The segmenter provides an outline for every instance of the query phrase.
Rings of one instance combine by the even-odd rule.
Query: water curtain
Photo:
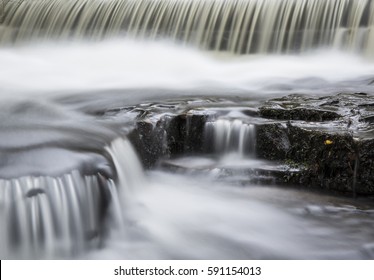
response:
[[[243,54],[252,53],[285,53],[306,51],[317,47],[324,48],[333,48],[372,54],[374,49],[374,1],[370,0],[139,0],[0,0],[0,43],[7,44],[44,39],[80,39],[101,40],[108,37],[121,36],[153,40],[162,38],[211,50]]]

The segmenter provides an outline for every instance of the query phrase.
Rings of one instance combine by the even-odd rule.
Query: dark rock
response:
[[[153,124],[146,120],[142,120],[137,122],[135,128],[128,136],[137,151],[144,166],[148,168],[154,165],[155,163],[160,157],[165,155],[165,151],[163,147],[165,140],[165,131],[161,125]]]
[[[348,192],[353,192],[353,183],[354,167],[356,158],[355,145],[352,136],[348,134],[332,134],[315,130],[307,130],[302,128],[289,125],[288,130],[291,148],[287,154],[287,159],[296,162],[301,163],[307,167],[308,173],[305,174],[304,183],[309,181],[309,185],[315,185],[326,189],[330,189]]]
[[[160,157],[170,157],[182,154],[201,153],[204,151],[203,147],[205,123],[208,117],[206,113],[192,112],[181,112],[178,114],[166,114],[162,111],[158,110],[147,115],[147,118],[136,121],[135,128],[128,136],[138,152],[143,163],[146,168],[152,167]],[[169,106],[157,106],[157,109],[169,110]]]
[[[357,143],[358,155],[359,163],[356,171],[356,184],[357,184],[356,188],[358,191],[362,190],[366,193],[374,194],[374,139],[368,139],[366,140],[362,140]]]
[[[33,188],[35,189],[32,189],[26,193],[26,197],[30,198],[36,196],[40,194],[45,194],[45,191],[43,189],[37,188]]]
[[[176,115],[178,116],[167,117],[169,118],[165,119],[166,124],[167,144],[169,155],[174,155],[181,154],[183,153],[185,149],[186,129],[186,116],[184,115]]]
[[[258,143],[257,148],[258,156],[270,160],[281,160],[292,165],[301,166],[305,169],[296,175],[290,174],[284,177],[284,182],[327,189],[356,194],[374,194],[373,164],[374,152],[374,139],[370,134],[361,132],[370,130],[367,126],[374,118],[371,112],[373,97],[360,93],[356,94],[340,94],[336,96],[320,98],[311,98],[291,95],[291,96],[266,102],[260,109],[261,115],[276,119],[283,119],[292,121],[260,125],[257,130],[257,139]],[[336,106],[339,114],[329,111],[321,111],[319,107]],[[320,123],[329,120],[327,127]],[[293,106],[298,109],[288,109]],[[305,121],[296,121],[301,119]]]
[[[326,121],[335,120],[341,117],[341,116],[334,107],[335,106],[339,105],[339,100],[333,98],[332,100],[328,100],[317,98],[306,97],[302,95],[290,95],[288,96],[274,99],[266,101],[264,105],[259,108],[259,113],[262,117],[266,118],[282,120],[292,120],[315,121]]]
[[[205,124],[209,116],[205,114],[195,114],[191,112],[186,116],[185,137],[185,153],[200,153],[204,152],[204,132]]]
[[[261,107],[259,110],[262,117],[273,119],[286,120],[293,120],[316,121],[328,121],[337,119],[341,117],[340,115],[334,112],[326,111],[327,110],[307,109],[303,108],[285,109],[277,107]]]
[[[256,140],[256,154],[261,158],[272,160],[285,160],[288,152],[290,149],[290,143],[289,136],[286,129],[283,124],[279,123],[270,124],[258,125],[256,128],[257,133]]]
[[[276,183],[290,184],[362,195],[374,195],[374,130],[371,126],[374,115],[374,97],[364,93],[338,94],[333,96],[315,97],[296,95],[292,95],[267,101],[258,106],[258,115],[251,106],[246,107],[244,101],[226,101],[219,100],[219,107],[211,100],[204,105],[203,101],[196,102],[196,108],[193,101],[171,106],[156,104],[142,109],[145,113],[137,118],[135,128],[129,136],[138,151],[145,166],[149,168],[153,166],[160,160],[192,154],[213,153],[214,139],[207,139],[205,128],[207,122],[211,123],[220,118],[226,118],[231,121],[238,118],[244,123],[254,124],[256,133],[256,158],[272,161],[287,168],[265,170],[260,176],[268,178],[273,177]],[[247,169],[243,176],[247,176],[249,181],[253,179],[253,171]],[[232,170],[227,170],[223,173],[231,174]],[[210,133],[208,138],[214,137],[214,133]]]

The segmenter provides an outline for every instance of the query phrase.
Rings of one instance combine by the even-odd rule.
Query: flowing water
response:
[[[0,0],[0,258],[192,259],[323,258],[351,259],[374,258],[374,204],[372,199],[357,199],[274,185],[270,176],[263,170],[282,170],[281,165],[258,158],[255,153],[256,121],[235,110],[205,123],[205,145],[210,146],[211,154],[185,155],[170,159],[161,159],[151,170],[145,170],[129,138],[142,107],[151,110],[168,106],[166,101],[179,100],[180,104],[192,104],[197,97],[205,105],[220,97],[239,97],[255,104],[266,99],[294,93],[324,95],[346,92],[363,92],[374,94],[374,64],[372,60],[374,47],[374,1],[366,0],[184,0]]]
[[[374,41],[374,3],[370,0],[315,0],[311,1],[299,0],[280,1],[276,0],[182,0],[46,0],[26,0],[10,1],[4,0],[2,21],[5,27],[3,32],[0,32],[0,41],[5,42],[20,41],[37,38],[79,38],[86,36],[95,40],[119,34],[137,38],[165,38],[214,50],[223,50],[236,53],[260,53],[305,50],[321,46],[329,46],[362,52],[372,55],[372,45]]]

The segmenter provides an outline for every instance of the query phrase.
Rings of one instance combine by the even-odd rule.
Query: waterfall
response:
[[[113,159],[117,174],[118,178],[118,182],[122,190],[127,193],[135,192],[138,186],[144,183],[144,178],[143,169],[139,159],[136,153],[129,140],[122,138],[118,138],[111,142],[110,147],[107,147],[107,150]]]
[[[133,38],[143,38],[152,40],[160,38],[165,38],[185,44],[190,44],[206,49],[236,53],[273,53],[305,51],[319,47],[326,47],[361,52],[373,56],[374,44],[374,1],[370,0],[238,0],[69,0],[20,0],[14,1],[0,0],[0,42],[4,44],[34,39],[49,38],[65,39],[70,38],[87,38],[95,40],[107,37],[121,35]]]
[[[136,153],[129,140],[122,138],[116,138],[107,149],[113,160],[117,174],[118,181],[117,185],[110,181],[109,188],[111,199],[110,212],[112,227],[122,233],[125,229],[125,219],[126,209],[131,206],[132,203],[136,203],[135,199],[136,195],[135,195],[141,186],[145,184],[145,179],[142,166]]]
[[[0,243],[1,249],[1,258],[57,258],[63,258],[79,253],[85,249],[89,248],[91,244],[100,231],[100,218],[102,211],[102,195],[101,184],[99,176],[83,176],[76,170],[58,177],[40,176],[29,176],[8,180],[0,179],[0,208],[2,217],[0,221],[1,227]]]
[[[144,180],[141,165],[130,143],[125,139],[120,138],[113,141],[107,149],[111,155],[115,165],[118,179],[118,185],[111,179],[104,179],[100,174],[87,176],[82,175],[79,171],[75,170],[61,176],[54,177],[46,176],[26,176],[8,180],[0,179],[0,258],[68,258],[83,252],[98,245],[99,234],[103,231],[101,218],[105,212],[104,208],[109,194],[110,208],[110,218],[117,229],[124,230],[123,205],[124,201],[129,201],[128,194],[139,184]]]
[[[223,154],[234,153],[242,157],[249,155],[254,155],[256,138],[254,125],[246,123],[241,120],[237,119],[232,120],[230,119],[219,119],[212,122],[207,122],[205,129],[207,139],[213,139],[214,144],[214,152]]]
[[[345,190],[353,173],[352,188],[359,194],[372,191],[362,184],[370,179],[363,164],[370,161],[373,82],[374,64],[367,57],[374,57],[374,0],[0,0],[0,156],[0,259],[142,258],[149,259],[205,259],[368,258],[373,242],[373,208],[367,199],[354,201],[338,196],[306,190],[282,187],[284,182],[320,188]],[[342,115],[328,127],[328,123],[292,121],[288,131],[283,131],[284,120],[267,119],[261,107],[290,110],[312,107]],[[314,129],[321,147],[315,152],[332,159],[322,166],[331,175],[328,181],[318,177],[320,166],[314,156],[311,166],[297,154],[299,132],[304,129]],[[291,138],[269,152],[261,141],[269,134],[274,138]],[[358,139],[356,153],[352,153],[351,142],[340,141],[339,129],[345,133],[352,128],[357,129],[351,135]],[[126,137],[116,137],[128,133],[150,170],[144,171],[133,147]],[[334,144],[346,146],[340,153],[335,145],[324,146],[326,134]],[[342,178],[331,178],[340,170],[349,170]],[[348,155],[345,161],[338,160],[346,150]],[[345,127],[351,114],[353,122]],[[336,95],[339,91],[349,95]]]

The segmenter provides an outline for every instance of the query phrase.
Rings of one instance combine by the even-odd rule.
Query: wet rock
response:
[[[128,136],[130,140],[133,144],[139,155],[142,162],[145,167],[150,167],[161,157],[165,155],[164,143],[165,141],[165,130],[161,125],[153,124],[146,120],[138,121],[135,128]]]
[[[145,168],[151,168],[161,157],[167,158],[183,154],[201,153],[204,152],[203,146],[204,136],[204,131],[205,123],[208,117],[207,113],[201,112],[194,112],[166,113],[164,111],[169,109],[166,105],[161,107],[157,106],[158,109],[163,107],[162,111],[150,112],[145,119],[136,120],[135,128],[128,136],[138,152]]]
[[[43,189],[37,188],[33,188],[35,189],[32,189],[26,193],[26,197],[29,198],[36,196],[40,194],[45,194],[45,191]]]
[[[273,124],[258,125],[256,129],[257,130],[256,143],[256,153],[260,158],[264,158],[270,160],[285,160],[287,154],[290,149],[290,142],[286,127],[280,123],[275,123]]]
[[[204,132],[205,124],[208,119],[208,115],[203,113],[197,114],[192,111],[186,116],[185,137],[186,141],[185,142],[185,153],[204,153]]]
[[[374,140],[368,131],[372,130],[368,126],[368,119],[374,118],[372,110],[373,97],[360,93],[354,94],[340,94],[335,96],[320,98],[301,97],[293,95],[269,101],[259,109],[262,116],[286,121],[272,124],[265,124],[258,127],[257,140],[259,144],[257,150],[260,157],[271,160],[282,160],[290,164],[304,167],[304,171],[295,175],[291,174],[284,176],[284,182],[327,189],[356,194],[374,194],[373,170]],[[327,112],[319,108],[328,108]]]
[[[143,114],[139,115],[135,121],[135,128],[129,136],[138,151],[145,166],[151,169],[158,161],[179,156],[208,154],[213,155],[220,151],[213,151],[214,139],[207,139],[206,124],[214,122],[223,118],[231,121],[239,119],[242,123],[254,124],[256,135],[255,155],[259,159],[269,160],[285,167],[280,169],[266,170],[266,177],[272,176],[275,183],[290,184],[362,195],[374,195],[374,136],[372,124],[374,117],[374,97],[364,93],[354,93],[320,97],[297,95],[291,95],[266,101],[258,105],[258,110],[254,111],[252,105],[246,106],[246,101],[229,100],[207,101],[202,100],[179,103],[171,103],[146,105],[135,110],[143,110]],[[249,170],[242,175],[250,180],[253,172]],[[253,157],[253,155],[247,154],[243,156]],[[228,168],[225,174],[231,174]],[[216,135],[211,133],[210,138]]]
[[[358,156],[357,177],[356,179],[357,187],[358,191],[363,190],[367,193],[374,194],[374,139],[369,139],[365,140],[357,142]]]
[[[285,120],[290,119],[294,120],[317,121],[322,121],[335,120],[341,116],[337,113],[324,110],[309,109],[301,108],[287,109],[276,107],[261,107],[260,110],[260,116],[273,119]]]
[[[293,126],[289,123],[288,128],[288,133],[291,145],[286,157],[287,160],[302,164],[307,167],[307,172],[303,173],[303,178],[299,178],[300,183],[306,183],[311,186],[318,186],[322,188],[342,191],[347,192],[354,192],[353,187],[354,169],[356,157],[355,145],[352,136],[348,134],[332,134],[323,132],[316,130],[309,130],[302,128]]]
[[[336,100],[326,101],[321,102],[318,99],[306,98],[300,95],[291,95],[286,97],[275,99],[267,101],[264,105],[259,108],[259,113],[262,117],[266,118],[282,120],[293,120],[316,121],[326,121],[335,120],[341,117],[341,115],[335,111],[335,108],[326,108],[326,105],[335,106],[340,102]]]

